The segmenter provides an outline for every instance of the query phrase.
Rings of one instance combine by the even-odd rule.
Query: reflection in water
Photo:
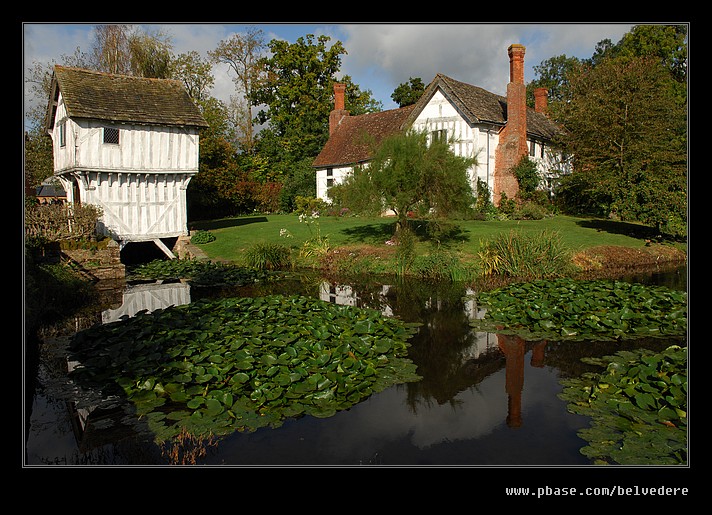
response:
[[[67,380],[66,375],[79,364],[66,358],[66,339],[45,342],[45,351],[59,355],[57,359],[45,360],[40,364],[39,383],[47,387],[50,394],[46,396],[36,395],[31,424],[34,428],[28,441],[28,463],[67,464],[122,464],[131,464],[133,458],[127,460],[123,455],[140,453],[139,463],[146,463],[145,452],[154,453],[153,462],[156,450],[153,445],[144,446],[120,445],[126,440],[147,440],[139,436],[148,434],[147,424],[136,420],[132,407],[117,397],[80,389]],[[107,308],[100,313],[101,324],[116,322],[124,317],[131,317],[142,311],[150,311],[190,303],[190,285],[182,282],[165,283],[157,282],[125,286],[120,306]],[[48,449],[31,451],[32,445],[53,445],[52,454]],[[64,420],[64,425],[58,424],[57,420]],[[77,325],[87,326],[85,322]]]
[[[176,305],[182,305],[190,303],[190,285],[182,282],[165,283],[161,282],[128,285],[124,291],[121,305],[117,308],[110,308],[101,312],[101,319],[103,324],[115,322],[125,317],[132,317],[143,311],[151,312],[158,309],[163,309]],[[89,415],[98,406],[88,406],[83,408],[76,408],[76,414],[73,418],[77,420],[75,430],[83,437]],[[71,372],[79,363],[68,360],[68,371]],[[110,416],[114,410],[109,410],[109,415],[106,414],[107,408],[102,408],[102,417]]]
[[[102,323],[106,324],[119,320],[124,316],[131,317],[144,310],[149,312],[175,305],[182,305],[191,303],[190,288],[189,283],[179,282],[167,283],[158,282],[144,284],[128,285],[123,293],[123,300],[121,306],[115,309],[107,309],[102,312]]]
[[[474,291],[457,284],[404,281],[388,285],[373,281],[345,284],[301,279],[288,283],[234,289],[190,288],[184,283],[135,285],[125,288],[122,306],[103,311],[101,318],[105,324],[136,313],[189,302],[197,297],[264,294],[286,292],[313,295],[330,302],[373,309],[420,325],[410,344],[409,357],[417,366],[421,381],[395,386],[372,396],[349,409],[325,419],[306,417],[287,421],[281,428],[234,434],[222,440],[215,451],[206,460],[206,464],[401,464],[504,465],[551,464],[589,464],[578,451],[585,443],[577,437],[577,431],[588,424],[587,418],[570,414],[557,396],[561,389],[559,378],[577,376],[590,369],[580,358],[612,354],[627,347],[663,348],[674,342],[663,340],[620,342],[528,342],[518,337],[474,331],[469,321],[484,316],[484,310],[476,305]],[[66,381],[55,374],[55,381],[43,379],[45,395],[37,395],[27,447],[28,463],[109,463],[152,464],[162,463],[154,445],[127,445],[139,441],[143,431],[128,407],[113,399],[101,399],[90,395],[76,399],[77,392],[68,392]],[[60,399],[72,408],[73,428],[78,450],[68,459],[66,445],[53,444],[47,406]],[[83,454],[90,448],[106,454],[92,457]],[[56,428],[68,422],[56,421]]]

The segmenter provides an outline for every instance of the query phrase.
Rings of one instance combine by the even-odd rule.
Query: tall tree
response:
[[[130,25],[113,24],[109,25],[98,25],[94,27],[94,42],[92,50],[92,54],[95,70],[116,74],[122,74],[127,75],[131,74],[131,55],[129,47],[130,36],[132,29]]]
[[[255,89],[259,88],[264,78],[264,71],[260,59],[265,48],[263,31],[250,26],[244,34],[235,34],[229,39],[220,41],[216,49],[208,53],[215,62],[226,63],[235,75],[234,80],[239,95],[235,100],[244,112],[237,119],[241,126],[243,147],[246,152],[252,154],[254,145],[252,108],[249,99]],[[243,98],[244,102],[239,102],[237,98]]]
[[[197,102],[208,100],[210,90],[214,84],[214,76],[212,73],[212,66],[210,62],[204,61],[196,51],[190,51],[190,52],[178,55],[172,62],[172,76],[182,82],[191,98]]]
[[[170,36],[160,31],[149,33],[134,25],[118,24],[98,25],[94,27],[94,40],[90,55],[90,60],[88,68],[108,73],[155,78],[168,78],[171,70],[172,45]]]
[[[341,65],[341,55],[346,53],[340,41],[327,48],[330,37],[322,35],[315,39],[313,35],[309,34],[300,38],[293,44],[283,40],[273,40],[268,44],[272,55],[262,60],[268,75],[261,87],[254,90],[251,98],[253,105],[263,105],[257,116],[259,123],[268,123],[266,130],[280,141],[280,153],[271,157],[281,161],[295,162],[307,157],[315,157],[328,138],[328,117],[331,110],[334,78]]]
[[[354,83],[352,77],[348,75],[344,75],[338,82],[342,83],[346,85],[345,98],[345,109],[352,115],[357,115],[382,111],[383,107],[382,102],[373,98],[373,94],[371,90],[361,90],[360,86]]]
[[[575,175],[563,185],[577,183],[581,194],[596,198],[607,214],[612,213],[623,219],[639,221],[673,233],[684,232],[686,221],[686,113],[676,94],[669,72],[658,58],[606,58],[595,66],[584,66],[569,76],[568,96],[562,104],[560,119],[567,129],[563,144],[575,159]]]
[[[538,77],[527,85],[527,102],[530,107],[534,107],[534,100],[533,89],[543,87],[548,90],[549,111],[554,114],[558,104],[562,99],[566,93],[568,85],[568,76],[581,65],[581,61],[574,57],[568,57],[565,55],[560,55],[545,60],[533,68]]]
[[[137,31],[130,35],[129,40],[130,66],[130,71],[131,75],[149,78],[170,78],[172,67],[172,45],[170,36],[160,31],[156,31],[152,33]]]
[[[53,165],[52,142],[51,138],[42,130],[40,126],[37,126],[31,130],[25,133],[24,144],[24,157],[23,164],[25,185],[31,188],[37,187],[46,179],[52,176],[53,172]]]
[[[638,25],[624,35],[619,43],[614,47],[613,57],[652,57],[658,59],[669,72],[674,80],[685,84],[687,75],[687,27],[683,25]]]

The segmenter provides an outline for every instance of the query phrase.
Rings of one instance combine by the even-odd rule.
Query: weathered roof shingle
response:
[[[374,113],[354,116],[344,116],[337,128],[331,135],[322,150],[313,163],[314,167],[327,166],[335,166],[359,163],[370,159],[375,146],[388,136],[400,130],[403,124],[415,106],[411,105],[406,107]]]
[[[56,88],[61,91],[69,117],[93,119],[115,122],[160,125],[207,127],[207,123],[181,83],[174,80],[145,78],[110,74],[75,68],[56,65],[54,69],[52,94],[47,123],[51,125],[54,111],[53,104],[57,101]]]

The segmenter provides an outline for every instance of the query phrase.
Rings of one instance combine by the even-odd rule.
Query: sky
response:
[[[633,28],[634,23],[545,23],[527,24],[477,23],[428,23],[294,23],[252,24],[263,31],[266,42],[276,38],[293,42],[308,34],[330,36],[329,46],[339,40],[348,54],[342,55],[341,75],[350,75],[362,91],[370,90],[374,98],[382,103],[384,109],[397,108],[390,96],[398,85],[417,77],[426,85],[439,73],[502,95],[506,94],[506,85],[509,80],[509,64],[507,49],[514,42],[525,46],[525,83],[536,79],[533,68],[545,60],[560,55],[590,59],[598,42],[607,38],[616,43]],[[61,55],[72,55],[77,47],[86,52],[91,48],[93,24],[49,23],[24,22],[22,26],[23,38],[23,61],[25,70],[34,62],[61,62]],[[177,24],[140,24],[148,29],[159,28],[171,37],[175,54],[197,51],[204,57],[223,40],[245,31],[247,25],[216,23],[181,23]],[[214,68],[215,83],[211,95],[226,101],[235,90],[231,76],[226,66]]]

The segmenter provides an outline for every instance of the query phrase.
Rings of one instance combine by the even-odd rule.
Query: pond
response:
[[[183,282],[128,284],[107,293],[117,298],[111,308],[96,314],[95,320],[105,324],[136,313],[213,297],[264,295],[274,293],[309,295],[333,303],[377,309],[386,315],[421,324],[410,342],[408,357],[416,364],[421,380],[390,387],[329,418],[302,417],[288,420],[278,428],[260,428],[253,432],[240,432],[218,439],[197,462],[201,465],[256,466],[588,466],[591,461],[579,452],[586,442],[576,434],[591,423],[588,418],[570,413],[559,395],[563,389],[560,381],[595,369],[580,360],[584,357],[612,355],[623,349],[648,348],[659,351],[672,344],[686,345],[685,337],[598,342],[584,341],[525,341],[518,337],[475,331],[469,322],[483,314],[472,299],[473,291],[458,283],[408,281],[386,284],[375,279],[344,282],[323,279],[309,274],[276,283],[232,289],[191,286]],[[27,415],[25,460],[28,466],[67,465],[165,465],[166,457],[145,437],[144,426],[119,399],[105,399],[74,387],[66,378],[67,361],[62,338],[44,341],[31,410]],[[667,273],[639,275],[625,279],[683,290],[688,287],[685,267]]]

